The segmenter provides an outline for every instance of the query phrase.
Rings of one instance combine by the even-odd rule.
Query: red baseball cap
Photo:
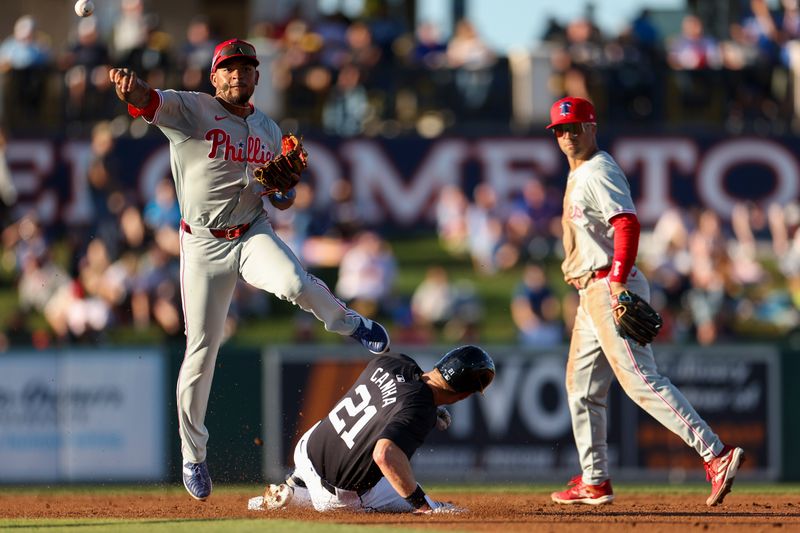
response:
[[[218,44],[215,48],[212,62],[211,73],[215,72],[220,63],[231,58],[241,57],[246,58],[253,62],[256,66],[259,65],[255,48],[251,43],[238,39],[229,39]]]
[[[559,124],[591,122],[596,123],[596,115],[594,107],[591,102],[583,98],[577,97],[565,97],[555,102],[552,106],[550,112],[551,123],[546,127],[549,129]]]

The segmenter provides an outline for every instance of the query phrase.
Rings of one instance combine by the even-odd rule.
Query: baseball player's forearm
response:
[[[635,261],[638,251],[638,246],[640,230],[640,225],[636,216],[630,213],[625,213],[616,216],[611,219],[611,223],[615,229],[614,238],[614,255],[612,259],[611,271],[609,274],[609,281],[612,283],[625,284]]]
[[[402,497],[407,497],[415,491],[417,486],[417,482],[409,460],[403,451],[389,439],[381,439],[377,442],[373,452],[373,459],[380,469],[383,474],[398,494]]]

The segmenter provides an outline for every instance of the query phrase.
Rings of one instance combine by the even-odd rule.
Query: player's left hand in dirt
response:
[[[437,411],[436,428],[441,431],[444,431],[448,429],[452,421],[452,418],[449,412],[446,408],[442,406],[438,406]]]
[[[457,506],[448,502],[433,501],[426,497],[429,505],[429,509],[421,509],[414,511],[414,514],[422,514],[426,515],[437,514],[457,514],[466,512],[466,509]]]
[[[281,146],[281,153],[262,166],[258,167],[254,170],[254,179],[265,188],[264,195],[279,193],[284,194],[295,187],[300,180],[301,174],[307,166],[308,157],[300,139],[290,133],[282,137]]]
[[[643,299],[628,289],[612,296],[612,307],[619,335],[624,338],[630,338],[642,346],[646,346],[654,340],[663,324],[661,316]]]

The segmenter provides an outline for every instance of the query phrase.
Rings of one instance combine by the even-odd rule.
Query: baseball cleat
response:
[[[593,485],[585,484],[582,480],[582,475],[577,475],[570,480],[568,489],[561,492],[552,492],[551,497],[552,501],[562,504],[580,504],[597,505],[611,503],[614,499],[613,490],[609,479],[597,485]]]
[[[714,506],[722,503],[724,498],[730,491],[736,474],[740,465],[744,459],[744,453],[742,448],[725,446],[719,456],[709,461],[704,464],[707,480],[711,482],[712,486],[711,493],[706,502],[708,506]]]
[[[354,313],[360,320],[359,324],[350,336],[360,342],[367,350],[376,355],[386,353],[389,349],[390,341],[387,331],[382,325],[375,321],[370,320],[358,314]]]
[[[183,466],[183,482],[186,489],[192,497],[203,502],[210,496],[212,489],[212,483],[208,469],[205,461],[200,463],[185,462]]]
[[[278,485],[270,484],[265,492],[263,505],[265,506],[267,510],[276,510],[287,506],[291,500],[294,494],[294,489],[286,484],[282,484]]]

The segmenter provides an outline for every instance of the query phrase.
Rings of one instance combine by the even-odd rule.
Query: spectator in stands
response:
[[[498,269],[496,258],[496,253],[504,241],[502,221],[498,213],[498,206],[496,194],[493,188],[488,183],[481,183],[475,187],[473,202],[466,208],[466,224],[469,249],[475,271],[484,274],[494,274]]]
[[[741,285],[754,285],[763,281],[765,273],[758,259],[759,249],[759,243],[767,244],[772,240],[769,231],[769,224],[765,210],[760,205],[753,203],[738,203],[734,206],[731,216],[731,223],[735,239],[731,243],[730,250],[733,281]]]
[[[97,17],[91,16],[79,20],[75,42],[71,44],[59,59],[59,66],[64,75],[65,94],[64,105],[65,121],[79,133],[87,124],[110,116],[110,111],[115,108],[115,103],[108,98],[113,95],[108,78],[110,59],[108,47],[99,37]]]
[[[20,272],[30,257],[43,257],[49,248],[49,245],[38,217],[34,211],[25,214],[12,224],[2,230],[3,249],[6,255],[5,264],[12,264],[15,272]]]
[[[511,317],[518,331],[519,342],[523,345],[528,346],[546,347],[555,346],[562,342],[563,327],[559,319],[560,311],[560,305],[547,283],[547,279],[544,270],[539,264],[529,263],[525,267],[522,279],[514,291],[511,302]]]
[[[800,230],[800,205],[796,201],[784,206],[773,204],[768,207],[768,215],[772,238],[772,245],[775,255],[778,259],[778,266],[780,271],[786,279],[790,296],[795,308],[800,310]]]
[[[724,65],[719,43],[713,37],[706,35],[701,19],[697,15],[689,14],[682,19],[681,34],[668,40],[667,55],[668,64],[674,72],[673,76],[681,113],[667,118],[689,120],[721,120],[719,113],[725,94],[716,72]]]
[[[440,188],[435,207],[435,212],[437,232],[440,243],[445,250],[455,255],[459,256],[467,253],[469,249],[467,220],[466,215],[469,201],[459,185],[447,185]]]
[[[660,32],[652,20],[652,11],[647,8],[643,8],[631,23],[631,33],[634,40],[643,50],[643,52],[650,54],[656,53],[662,45]]]
[[[190,20],[186,30],[186,40],[179,49],[178,68],[182,72],[181,89],[200,92],[211,92],[212,88],[210,81],[210,68],[217,39],[212,37],[211,29],[208,19],[203,16],[195,16]]]
[[[180,291],[177,285],[179,279],[178,270],[178,263],[174,256],[167,253],[156,244],[151,244],[141,258],[132,289],[132,297],[131,301],[134,324],[138,327],[143,328],[149,326],[153,320],[166,333],[171,336],[182,334],[182,317],[180,299]]]
[[[687,315],[684,309],[685,294],[690,287],[689,275],[691,271],[692,259],[689,249],[689,227],[688,212],[674,207],[665,211],[657,221],[652,231],[642,235],[640,246],[641,267],[651,283],[651,302],[663,317],[664,323],[658,337],[660,342],[670,341],[681,342],[691,327],[692,317]]]
[[[520,247],[524,249],[524,254],[533,259],[541,260],[553,250],[556,239],[560,237],[561,227],[561,213],[562,209],[559,198],[539,179],[535,178],[526,181],[519,194],[511,203],[508,224],[509,231],[518,236],[511,241],[519,243]]]
[[[688,303],[696,331],[696,340],[703,345],[709,345],[715,342],[726,319],[724,315],[725,289],[731,266],[726,247],[726,242],[718,215],[710,209],[705,209],[699,215],[697,227],[689,236],[689,247],[692,259],[692,263],[690,275],[691,287],[687,294]]]
[[[16,186],[13,180],[6,155],[7,143],[6,135],[4,130],[0,127],[0,226],[5,227],[11,223],[13,217],[12,212],[12,208],[16,205],[18,195]]]
[[[125,63],[133,51],[144,46],[147,40],[148,31],[143,0],[121,0],[121,12],[114,22],[112,39],[113,57],[115,63]]]
[[[175,187],[171,178],[165,177],[157,183],[153,197],[145,206],[143,213],[143,217],[146,225],[151,231],[155,231],[163,227],[168,227],[177,230],[179,226],[181,217],[180,210],[175,191]]]
[[[365,231],[357,235],[352,246],[343,255],[339,269],[339,274],[335,289],[337,295],[348,303],[349,307],[368,317],[375,317],[379,313],[388,313],[392,306],[391,298],[397,273],[397,264],[389,244],[373,231]]]
[[[446,268],[437,265],[429,267],[422,282],[415,288],[411,300],[411,312],[415,322],[440,328],[454,317],[457,295],[455,288],[451,283]]]
[[[416,42],[413,57],[415,63],[429,69],[433,70],[441,68],[446,64],[447,59],[446,55],[447,45],[441,36],[441,31],[438,25],[433,22],[423,22],[418,25],[416,33]]]
[[[25,254],[22,259],[22,263],[17,286],[18,292],[19,310],[25,315],[35,312],[43,313],[48,303],[57,291],[64,285],[70,283],[69,274],[53,261],[49,250],[42,250],[38,253]]]
[[[174,257],[179,257],[179,228],[181,215],[173,181],[170,177],[165,177],[157,183],[153,198],[146,204],[143,213],[144,223],[157,245],[163,250]]]
[[[486,101],[493,78],[492,69],[496,62],[496,55],[481,38],[472,23],[465,18],[457,22],[455,31],[447,46],[446,55],[449,67],[455,70],[455,86],[466,111],[478,110]]]
[[[334,12],[323,17],[313,25],[313,34],[320,41],[319,58],[320,63],[325,67],[333,71],[338,70],[341,66],[347,62],[348,50],[347,34],[351,22],[345,15],[340,12]]]
[[[370,107],[366,89],[361,82],[361,76],[359,68],[352,64],[344,64],[338,72],[335,85],[327,96],[322,115],[322,123],[326,131],[333,134],[345,137],[360,135],[364,130],[364,125],[370,113]]]
[[[49,47],[46,43],[46,38],[37,34],[37,22],[31,15],[22,15],[14,24],[13,34],[4,40],[0,46],[0,94],[2,98],[3,120],[8,127],[16,131],[41,131],[46,92],[46,81],[51,59]]]
[[[87,170],[87,181],[91,211],[86,231],[77,231],[70,236],[73,248],[77,250],[85,246],[85,235],[101,237],[111,249],[111,255],[116,257],[119,252],[121,236],[117,220],[127,202],[124,191],[119,181],[119,177],[122,170],[122,162],[115,150],[116,142],[110,123],[102,121],[95,124],[91,132],[91,150]]]
[[[137,72],[141,78],[153,87],[162,87],[167,86],[167,75],[170,71],[173,63],[172,52],[172,36],[160,28],[160,20],[157,14],[151,13],[144,16],[145,26],[145,39],[143,43],[129,50],[128,55],[121,63]]]
[[[716,69],[722,66],[722,59],[719,45],[715,39],[705,34],[703,24],[700,18],[693,14],[688,14],[683,19],[681,26],[681,34],[675,37],[669,41],[667,58],[670,66],[676,70],[691,70]]]

